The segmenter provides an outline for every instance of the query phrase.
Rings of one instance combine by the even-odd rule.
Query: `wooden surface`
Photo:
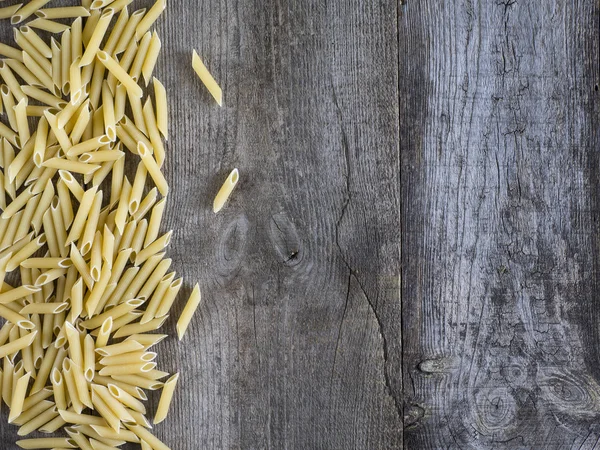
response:
[[[174,449],[600,449],[600,310],[598,306],[600,191],[599,93],[600,5],[593,0],[563,2],[410,0],[402,6],[391,0],[172,1],[158,28],[164,46],[157,73],[169,91],[172,123],[166,170],[172,188],[165,227],[175,229],[170,255],[188,284],[182,298],[198,280],[205,298],[183,344],[171,338],[158,347],[161,367],[182,374],[171,417],[154,431]],[[190,70],[191,47],[195,47],[223,87],[225,107],[219,109]],[[212,197],[231,168],[239,167],[242,181],[226,209],[216,217],[211,211]],[[15,430],[2,421],[0,431],[5,442],[13,442]],[[11,31],[4,21],[0,34],[5,42]],[[174,333],[175,313],[166,325]],[[151,2],[136,0],[135,9]]]
[[[598,219],[599,213],[599,2],[580,0],[565,2],[423,0],[408,3],[399,22],[400,62],[400,134],[402,165],[402,289],[403,309],[405,449],[591,449],[600,447],[600,404]]]
[[[157,346],[159,369],[182,373],[169,419],[153,429],[173,450],[236,449],[398,448],[402,446],[400,263],[400,161],[398,149],[398,62],[397,7],[394,1],[304,1],[172,0],[157,27],[163,47],[156,74],[169,91],[171,128],[167,149],[166,175],[171,187],[164,227],[175,231],[168,255],[187,285],[165,328],[172,333],[181,306],[196,281],[202,286],[203,302],[182,344],[173,337]],[[192,48],[196,48],[224,90],[224,107],[219,109],[190,68]],[[242,179],[227,208],[217,216],[212,213],[212,199],[229,171],[238,166]],[[6,408],[0,426],[3,448],[13,448],[17,428],[6,424]],[[5,20],[1,25],[3,42],[10,42],[11,27]],[[152,3],[135,0],[130,11]],[[158,395],[152,395],[150,411],[154,411]]]

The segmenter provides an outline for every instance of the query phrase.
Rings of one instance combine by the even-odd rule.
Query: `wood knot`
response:
[[[217,267],[219,275],[226,278],[237,272],[246,252],[247,238],[249,227],[248,218],[244,215],[240,215],[234,219],[225,226],[218,243],[216,247],[216,255]]]
[[[417,404],[411,404],[405,405],[404,412],[404,418],[403,422],[405,427],[416,427],[420,421],[424,418],[425,414],[425,409]]]
[[[304,249],[295,225],[286,212],[281,212],[271,216],[270,227],[270,237],[279,260],[285,265],[289,267],[294,267],[300,265],[304,258]]]
[[[445,373],[453,371],[459,367],[459,362],[455,358],[447,357],[446,358],[442,357],[443,358],[430,359],[424,360],[419,363],[418,368],[421,372],[430,374],[437,373]]]
[[[518,405],[509,388],[503,387],[495,388],[481,388],[476,391],[474,395],[474,403],[472,413],[475,426],[480,433],[485,435],[503,433],[516,424]]]
[[[549,403],[549,407],[556,413],[560,413],[577,419],[590,418],[594,418],[600,416],[600,387],[595,380],[587,375],[565,370],[561,368],[556,367],[554,368],[545,368],[539,369],[536,380],[543,399]]]

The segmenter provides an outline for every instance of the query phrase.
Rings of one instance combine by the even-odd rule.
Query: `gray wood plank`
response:
[[[261,1],[213,0],[193,2],[171,2],[157,26],[163,47],[156,74],[169,90],[171,128],[165,169],[171,188],[164,227],[175,230],[169,253],[175,269],[188,283],[165,327],[171,331],[194,282],[200,281],[204,300],[182,344],[173,337],[158,346],[160,369],[182,372],[170,418],[153,431],[174,449],[395,448],[402,447],[401,398],[401,355],[399,279],[399,239],[400,167],[398,147],[397,8],[395,1]],[[224,90],[225,107],[219,109],[191,69],[191,48],[196,48]],[[226,209],[216,217],[211,211],[212,199],[231,168],[240,168],[242,181]],[[15,438],[14,428],[1,423],[0,432],[5,443]],[[151,2],[134,1],[131,11]],[[150,398],[152,412],[159,397],[154,393]],[[2,36],[9,35],[8,24],[1,23]]]
[[[409,3],[403,8],[400,24],[400,68],[403,224],[403,313],[406,449],[487,448],[542,449],[597,448],[600,435],[596,423],[600,413],[598,347],[598,157],[599,7],[597,2],[479,2],[426,1]]]

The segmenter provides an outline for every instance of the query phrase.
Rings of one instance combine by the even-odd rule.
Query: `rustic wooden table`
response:
[[[599,112],[600,4],[591,0],[564,2],[409,0],[404,6],[389,0],[286,1],[174,0],[157,26],[164,46],[157,73],[169,90],[171,129],[166,170],[172,188],[165,227],[176,230],[170,252],[176,270],[188,280],[185,296],[196,280],[202,284],[204,300],[182,345],[172,337],[159,347],[161,368],[182,373],[172,416],[154,430],[174,450],[219,449],[493,449],[593,449],[600,440],[600,359],[598,352],[600,309],[596,307],[599,284],[600,157]],[[218,108],[190,69],[191,48],[196,47],[224,89],[224,108]],[[232,167],[239,167],[242,181],[226,209],[216,217],[211,210],[212,198]],[[15,429],[0,421],[3,442],[14,442]],[[5,21],[0,29],[3,42],[11,35]],[[166,325],[174,333],[175,314]],[[135,9],[151,3],[135,0]]]

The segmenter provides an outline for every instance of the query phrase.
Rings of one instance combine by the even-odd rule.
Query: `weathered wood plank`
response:
[[[401,54],[405,51],[408,60],[400,65],[402,168],[403,186],[403,276],[406,419],[405,444],[407,448],[437,449],[442,448],[597,448],[600,435],[595,423],[600,415],[597,288],[598,284],[598,158],[599,6],[597,2],[478,2],[426,1],[410,3],[404,8],[400,25]]]
[[[157,26],[164,46],[156,72],[169,91],[171,128],[165,171],[171,187],[164,228],[175,230],[169,254],[177,271],[188,284],[166,327],[173,332],[176,318],[193,282],[200,281],[204,299],[182,345],[171,338],[158,346],[160,368],[182,372],[171,416],[153,430],[174,449],[395,448],[402,447],[400,302],[399,295],[399,188],[397,42],[397,4],[393,1],[263,1],[213,0],[196,2],[172,1]],[[192,48],[196,48],[224,89],[224,107],[220,110],[195,76],[190,65]],[[241,170],[241,183],[227,208],[215,217],[210,204],[224,177],[235,166]],[[0,430],[6,442],[14,438],[14,428],[2,424]],[[152,1],[135,1],[132,10],[148,5]],[[3,22],[0,29],[9,36],[8,23]],[[155,406],[158,396],[153,394],[150,403]]]

